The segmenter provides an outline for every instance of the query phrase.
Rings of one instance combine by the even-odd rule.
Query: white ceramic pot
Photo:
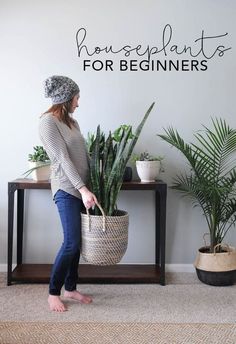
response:
[[[160,165],[161,167],[160,161],[136,161],[136,167],[138,175],[141,180],[141,182],[154,182],[157,178],[160,172]]]
[[[31,169],[35,167],[37,167],[37,169],[36,169],[31,172],[31,177],[32,175],[33,180],[40,181],[45,181],[49,180],[50,176],[50,165],[45,165],[45,163],[43,162],[33,162],[29,161],[29,169]]]

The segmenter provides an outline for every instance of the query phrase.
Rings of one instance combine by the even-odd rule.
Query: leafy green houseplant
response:
[[[115,143],[120,143],[122,138],[122,135],[123,131],[125,132],[129,131],[129,134],[128,139],[132,139],[135,137],[133,133],[132,132],[132,126],[123,124],[124,125],[119,126],[111,135],[112,139],[114,142]],[[96,133],[93,133],[89,132],[87,136],[86,144],[89,155],[91,156],[94,149],[96,137]],[[105,134],[104,132],[100,131],[100,150],[102,151],[104,147],[104,144],[106,139]]]
[[[35,162],[48,162],[50,160],[45,149],[44,150],[43,146],[36,146],[32,148],[34,149],[33,153],[28,155],[28,161]]]
[[[129,132],[128,140],[132,140],[135,136],[132,132],[132,126],[123,124],[118,127],[111,135],[113,141],[113,145],[117,143],[117,144],[121,142],[123,132]],[[96,133],[93,133],[89,132],[87,136],[86,144],[89,155],[92,156],[92,152],[94,148],[95,145]],[[124,181],[131,181],[132,179],[132,168],[127,166],[126,166],[124,171],[123,180]],[[102,152],[104,148],[104,144],[106,139],[105,134],[104,132],[100,132],[100,144],[99,142],[100,148],[99,147],[101,153]],[[102,162],[101,157],[100,156],[100,166]]]
[[[113,132],[112,137],[115,142],[120,143],[120,142],[122,138],[122,132],[125,131],[125,132],[129,131],[129,133],[128,140],[132,140],[135,136],[132,131],[132,126],[124,124],[119,127]],[[125,182],[129,181],[129,183],[132,179],[132,167],[128,166],[126,166],[124,171],[123,180]]]
[[[107,137],[101,130],[99,125],[97,129],[95,136],[91,136],[88,145],[88,149],[91,157],[90,164],[90,188],[96,196],[106,215],[110,216],[116,214],[116,205],[117,199],[123,180],[124,172],[128,161],[132,153],[145,122],[147,119],[155,103],[152,103],[134,133],[132,131],[132,127],[127,125],[120,126],[113,134],[110,131]],[[95,205],[94,214],[99,216],[101,213],[98,207]]]
[[[210,245],[201,249],[200,252],[204,254],[210,259],[210,253],[215,258],[217,253],[225,253],[225,248],[223,246],[223,241],[228,231],[235,226],[236,218],[236,159],[235,155],[236,151],[236,130],[229,127],[225,120],[221,119],[212,119],[213,128],[211,129],[203,125],[203,129],[195,134],[196,143],[186,143],[179,133],[171,127],[165,130],[165,135],[157,135],[176,148],[184,155],[188,162],[190,167],[190,171],[182,173],[176,176],[173,183],[172,188],[180,192],[191,199],[194,206],[200,206],[206,221],[210,237]],[[236,263],[235,248],[227,250],[232,254],[225,254],[234,260],[228,264],[228,278],[232,282],[236,267]],[[216,285],[224,285],[218,274],[217,279],[219,284],[209,283],[204,279],[203,282]],[[219,266],[213,268],[212,272],[222,272]]]
[[[50,160],[48,156],[46,151],[43,146],[34,146],[33,149],[33,153],[29,154],[28,155],[28,160],[30,169],[28,170],[24,173],[25,177],[31,174],[32,174],[32,178],[37,181],[42,180],[48,180],[50,175]]]
[[[122,210],[117,209],[117,198],[123,182],[124,172],[128,161],[131,156],[134,147],[138,139],[142,129],[154,105],[154,102],[146,112],[141,122],[133,134],[131,126],[123,125],[118,128],[113,134],[111,132],[106,136],[101,130],[99,125],[95,134],[90,134],[88,142],[88,149],[90,156],[90,189],[96,196],[98,201],[90,215],[87,209],[87,214],[81,213],[82,243],[82,256],[86,262],[96,265],[110,265],[117,264],[122,258],[126,251],[128,242],[128,234],[129,216],[127,212]]]
[[[164,158],[160,156],[157,157],[152,155],[150,155],[148,151],[145,151],[139,154],[133,154],[132,159],[136,164],[137,173],[142,183],[143,182],[153,182],[157,179],[160,172],[162,168],[161,162]]]

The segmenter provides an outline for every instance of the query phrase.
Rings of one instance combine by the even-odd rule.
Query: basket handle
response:
[[[214,246],[214,255],[216,255],[216,248],[220,246],[227,248],[228,252],[229,255],[230,253],[230,248],[228,244],[222,243],[220,243]]]
[[[103,232],[107,231],[106,230],[106,218],[105,213],[103,209],[99,203],[97,202],[94,203],[98,206],[98,207],[100,210],[102,214],[102,219],[103,217],[102,222],[103,220],[102,227]],[[90,209],[86,208],[86,212],[88,216],[89,220],[89,232],[91,229],[91,216],[89,212],[89,210]]]

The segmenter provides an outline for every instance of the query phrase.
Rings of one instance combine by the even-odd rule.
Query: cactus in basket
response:
[[[96,136],[89,141],[89,151],[91,156],[90,165],[90,189],[96,196],[106,215],[116,215],[116,205],[118,194],[122,185],[125,168],[144,125],[155,103],[152,103],[133,135],[132,131],[132,127],[124,125],[112,134],[111,131],[106,139],[104,132],[102,133],[99,125],[97,128]],[[102,214],[96,205],[93,212],[95,216]]]

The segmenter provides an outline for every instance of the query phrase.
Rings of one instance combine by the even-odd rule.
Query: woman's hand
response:
[[[91,192],[90,192],[86,186],[84,186],[80,188],[79,191],[81,193],[82,199],[83,202],[85,207],[88,209],[92,207],[97,203],[97,199],[95,195]]]

